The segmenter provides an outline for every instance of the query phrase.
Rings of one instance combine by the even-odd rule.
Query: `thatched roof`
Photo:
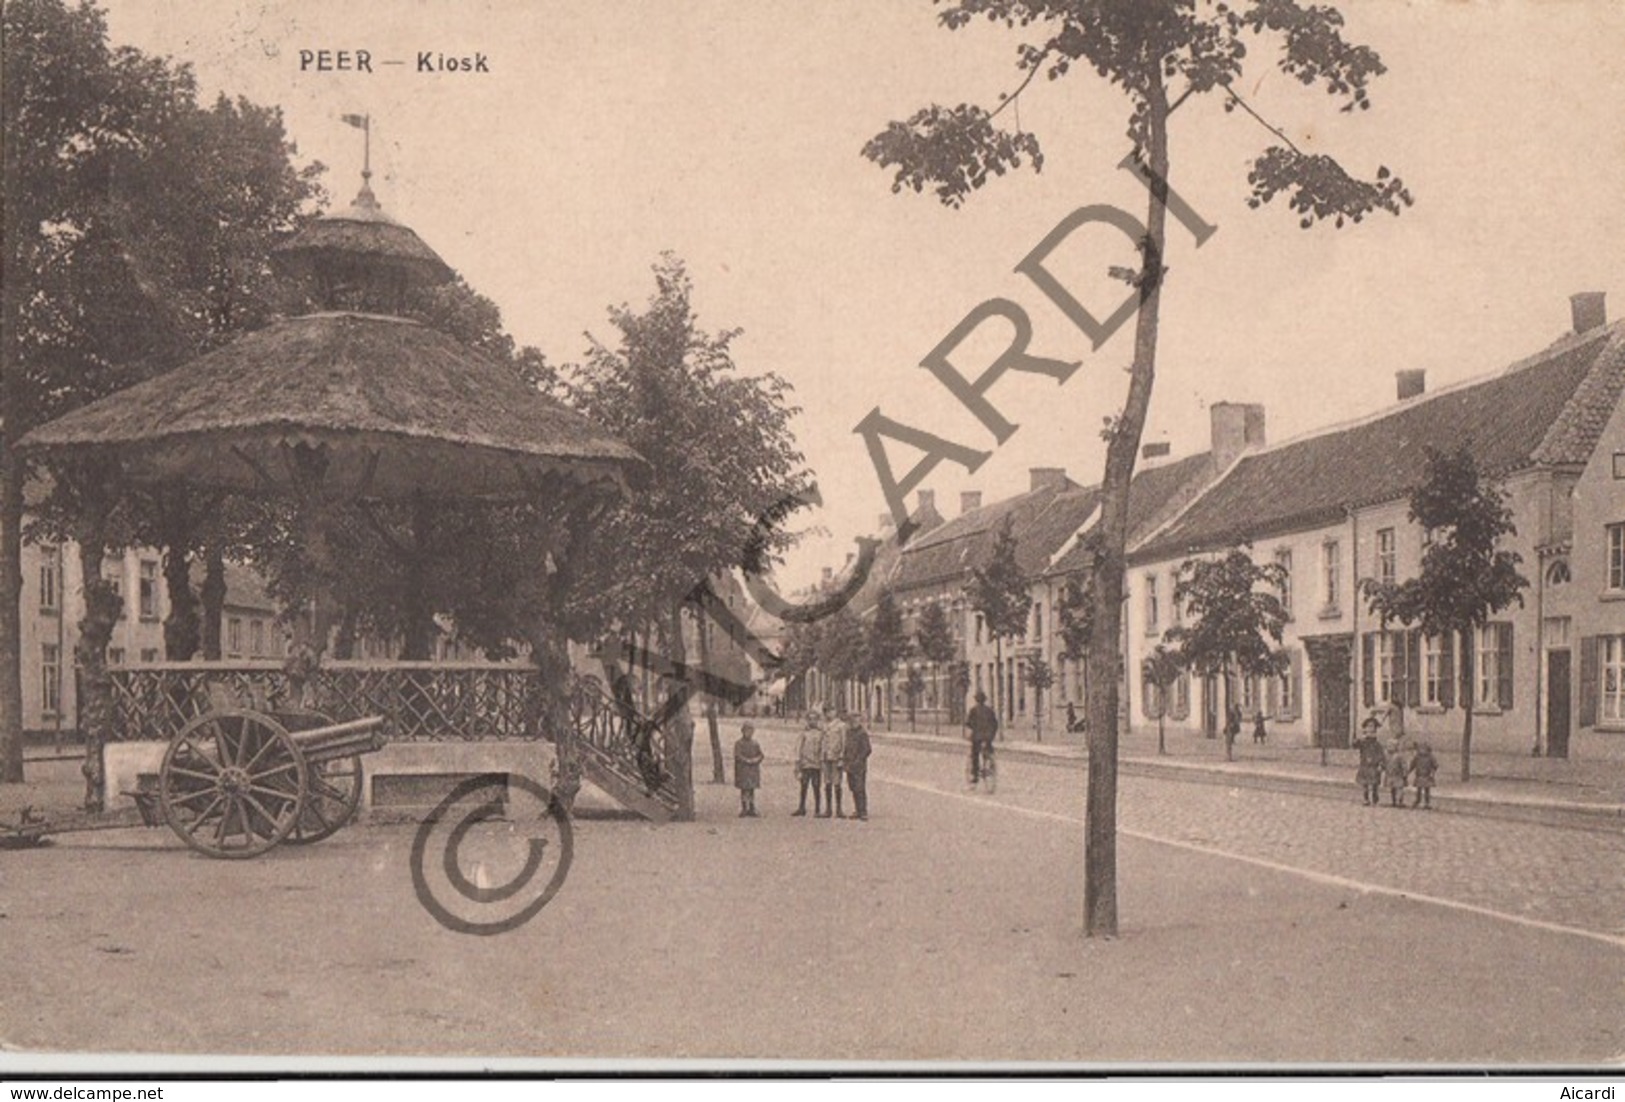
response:
[[[329,458],[328,485],[340,493],[373,497],[401,497],[417,491],[462,496],[508,495],[534,490],[539,477],[557,471],[582,479],[613,478],[643,463],[636,453],[579,414],[542,395],[507,368],[494,363],[438,331],[408,319],[330,312],[278,321],[175,370],[109,396],[32,431],[22,441],[23,448],[46,455],[67,450],[116,452],[128,477],[140,480],[178,480],[218,487],[263,491],[267,480],[284,481],[290,449],[298,445],[325,446]]]
[[[453,271],[412,229],[397,222],[382,210],[368,187],[364,187],[355,202],[343,211],[325,215],[310,222],[292,238],[273,248],[273,258],[296,271],[313,269],[324,260],[350,260],[355,258],[404,272],[412,279],[424,282],[445,282],[453,277]]]

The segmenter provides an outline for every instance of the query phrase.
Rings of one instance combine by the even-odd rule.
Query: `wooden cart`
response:
[[[306,845],[330,836],[353,818],[363,794],[363,755],[382,748],[382,716],[337,723],[318,713],[226,709],[210,711],[191,721],[170,740],[158,775],[142,774],[133,795],[143,825],[167,824],[188,846],[210,857],[237,859],[255,857],[283,842]],[[52,819],[25,816],[22,824],[0,829],[21,840],[36,840],[49,834],[134,825],[126,813]]]

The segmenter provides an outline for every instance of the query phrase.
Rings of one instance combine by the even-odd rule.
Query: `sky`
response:
[[[644,303],[653,291],[652,265],[668,250],[688,263],[703,328],[744,330],[733,349],[741,370],[784,375],[802,409],[794,427],[826,500],[780,575],[784,591],[843,561],[855,535],[874,531],[886,504],[856,425],[871,411],[994,454],[974,475],[943,462],[926,482],[949,517],[966,489],[992,500],[1026,489],[1031,467],[1063,467],[1078,483],[1098,483],[1105,455],[1099,428],[1123,403],[1132,325],[1097,350],[1013,268],[1072,210],[1107,203],[1144,216],[1144,189],[1116,165],[1128,151],[1126,99],[1085,68],[1022,94],[1018,122],[1044,143],[1045,168],[997,179],[953,211],[926,195],[892,194],[890,176],[859,154],[872,135],[930,102],[991,104],[1018,84],[1015,34],[983,22],[949,33],[927,0],[691,0],[687,3],[409,0],[106,0],[112,41],[191,63],[206,97],[222,92],[280,106],[301,161],[322,161],[335,203],[347,204],[360,182],[362,139],[339,115],[371,115],[373,186],[381,202],[502,309],[508,331],[561,364],[581,360],[591,334],[610,339],[609,306]],[[1217,232],[1200,246],[1172,220],[1157,379],[1145,441],[1167,441],[1176,457],[1206,450],[1211,402],[1262,402],[1272,443],[1391,405],[1397,370],[1425,369],[1429,390],[1497,370],[1544,347],[1570,327],[1570,293],[1608,291],[1611,318],[1625,312],[1625,6],[1613,0],[1341,0],[1349,37],[1377,49],[1389,71],[1371,86],[1372,110],[1343,115],[1336,100],[1281,74],[1266,43],[1253,48],[1242,85],[1250,103],[1305,151],[1331,154],[1360,176],[1389,166],[1415,194],[1414,208],[1345,228],[1302,230],[1285,204],[1249,210],[1248,161],[1275,139],[1256,122],[1208,97],[1189,100],[1173,120],[1171,185]],[[993,296],[1013,299],[1033,320],[1032,352],[1083,364],[1064,385],[1036,375],[1007,374],[988,397],[1020,429],[1001,446],[919,364],[973,308]],[[1053,268],[1102,317],[1124,293],[1103,274],[1133,257],[1116,231],[1090,226],[1058,251]],[[301,51],[369,50],[373,72],[301,70]],[[970,376],[1002,349],[1009,335],[989,323],[954,358]],[[484,59],[489,72],[417,72],[418,52]],[[899,445],[891,460],[900,477],[918,457]]]

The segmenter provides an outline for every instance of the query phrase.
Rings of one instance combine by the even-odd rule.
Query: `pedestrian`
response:
[[[867,763],[872,751],[871,739],[866,729],[854,716],[850,716],[845,735],[845,749],[844,766],[847,784],[851,792],[854,808],[854,818],[859,821],[868,821],[866,783]]]
[[[1253,728],[1253,741],[1255,745],[1263,745],[1267,738],[1265,723],[1265,717],[1261,710],[1255,713]]]
[[[761,746],[754,738],[754,726],[747,721],[742,727],[741,734],[734,747],[735,783],[740,792],[741,806],[740,817],[757,817],[755,794],[760,785],[761,766],[765,756]]]
[[[1419,747],[1412,764],[1413,782],[1416,789],[1415,805],[1431,809],[1431,790],[1434,784],[1438,768],[1438,762],[1431,749],[1430,743],[1422,742]]]
[[[1226,718],[1223,733],[1227,748],[1233,745],[1240,733],[1242,722],[1242,714],[1239,705],[1232,701],[1226,707]]]
[[[1066,724],[1068,732],[1076,732],[1080,730],[1079,722],[1074,702],[1068,702],[1066,709]]]
[[[820,755],[822,780],[824,787],[824,802],[821,817],[845,818],[842,808],[842,765],[845,754],[846,724],[838,720],[825,724],[822,734]]]
[[[1404,792],[1407,787],[1410,767],[1400,742],[1396,737],[1384,766],[1384,776],[1390,791],[1392,807],[1404,807]]]
[[[1367,806],[1380,806],[1380,788],[1385,762],[1385,754],[1376,733],[1381,722],[1373,716],[1367,718],[1362,725],[1362,737],[1355,742],[1355,748],[1360,755],[1356,778],[1362,792],[1362,803]]]
[[[798,741],[797,766],[800,789],[799,805],[793,816],[805,816],[808,790],[812,790],[816,814],[822,814],[822,800],[820,784],[821,762],[822,718],[818,708],[814,708],[808,712],[803,730]]]
[[[973,788],[978,784],[983,774],[982,763],[991,751],[991,746],[999,731],[999,721],[993,709],[987,705],[987,697],[985,691],[979,690],[975,694],[975,703],[966,716],[965,726],[968,730],[971,747],[970,764],[970,783]]]

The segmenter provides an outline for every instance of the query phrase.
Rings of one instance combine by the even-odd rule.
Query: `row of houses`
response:
[[[1466,707],[1474,709],[1475,744],[1495,751],[1625,758],[1625,323],[1607,324],[1603,295],[1589,292],[1571,298],[1571,330],[1550,346],[1491,375],[1431,392],[1421,371],[1397,371],[1396,403],[1372,415],[1270,445],[1262,406],[1231,403],[1212,405],[1210,448],[1179,460],[1149,456],[1132,482],[1123,639],[1123,718],[1135,728],[1166,721],[1175,731],[1214,734],[1231,702],[1249,718],[1262,714],[1273,737],[1294,745],[1347,746],[1359,717],[1373,707],[1399,708],[1409,733],[1453,745]],[[1099,518],[1099,488],[1075,483],[1062,468],[1038,468],[1024,494],[988,504],[967,492],[953,518],[942,517],[931,491],[920,491],[914,518],[921,530],[901,549],[891,543],[878,559],[857,607],[868,611],[882,587],[896,595],[912,633],[930,603],[945,607],[956,637],[956,659],[937,668],[919,662],[927,685],[913,706],[929,722],[957,722],[970,695],[984,690],[1009,729],[1064,739],[1068,706],[1082,714],[1083,665],[1066,656],[1056,609],[1064,585],[1083,581],[1092,565],[1081,541]],[[1472,642],[1472,700],[1461,700],[1461,640],[1429,637],[1377,622],[1357,590],[1361,579],[1398,580],[1418,573],[1426,535],[1408,516],[1408,496],[1423,474],[1427,446],[1448,450],[1464,445],[1505,492],[1517,532],[1504,545],[1518,553],[1530,583],[1523,602],[1498,615]],[[1224,685],[1183,675],[1165,696],[1141,674],[1144,660],[1182,618],[1172,590],[1183,563],[1236,547],[1283,568],[1287,667],[1282,677]],[[999,529],[1010,522],[1033,605],[1025,638],[994,643],[965,598],[970,570],[987,562]],[[908,710],[905,670],[880,706],[898,716]],[[1055,674],[1048,691],[1035,690],[1027,673],[1037,659]]]

